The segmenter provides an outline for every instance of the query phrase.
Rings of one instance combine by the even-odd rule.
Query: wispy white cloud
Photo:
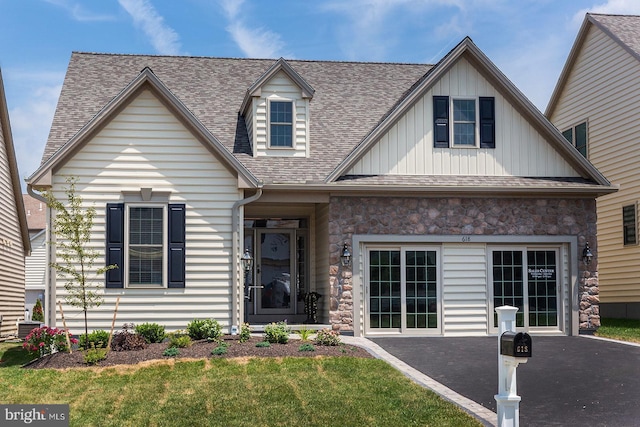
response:
[[[151,44],[157,53],[165,55],[176,55],[180,53],[181,49],[181,45],[178,33],[166,24],[163,18],[148,0],[118,0],[119,3],[133,19],[135,25],[141,28],[144,33],[148,37]]]
[[[96,13],[87,9],[79,2],[67,0],[43,0],[46,2],[65,9],[71,16],[75,20],[81,22],[106,21],[112,21],[117,18],[113,15]]]
[[[56,72],[35,72],[28,70],[7,69],[4,77],[6,86],[16,87],[21,95],[16,104],[9,106],[9,112],[13,137],[20,176],[22,180],[30,175],[38,168],[51,125],[52,120],[64,77],[64,73]]]
[[[229,23],[226,29],[234,41],[246,56],[250,57],[263,58],[293,57],[293,55],[285,52],[285,44],[280,35],[263,27],[252,27],[247,24],[239,13],[244,4],[244,0],[221,0],[220,4]]]
[[[574,16],[572,22],[574,27],[578,27],[583,21],[586,13],[613,14],[640,14],[640,2],[637,0],[607,0],[607,1],[589,8],[579,10]]]

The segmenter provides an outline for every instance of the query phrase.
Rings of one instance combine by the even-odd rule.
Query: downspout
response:
[[[245,296],[240,294],[244,291],[244,283],[239,283],[239,265],[240,251],[239,247],[240,243],[240,235],[239,212],[240,207],[255,201],[261,197],[263,192],[263,183],[259,181],[256,193],[249,197],[236,201],[232,208],[232,285],[237,288],[232,290],[232,316],[230,328],[234,324],[239,326],[242,321],[244,314],[244,304],[241,304],[241,300]],[[235,316],[239,309],[241,311],[239,316]]]
[[[50,245],[51,240],[51,208],[49,208],[47,199],[40,194],[35,192],[31,184],[27,184],[27,193],[32,197],[44,203],[47,208],[45,225],[46,225],[45,237],[46,251],[46,261],[45,276],[44,280],[45,284],[45,312],[46,310],[45,323],[51,327],[56,327],[56,311],[55,296],[52,291],[51,277],[56,277],[52,274],[50,264],[52,261],[52,245]]]

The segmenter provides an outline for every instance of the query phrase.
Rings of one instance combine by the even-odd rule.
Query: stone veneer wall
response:
[[[597,266],[596,219],[595,199],[523,198],[475,198],[351,197],[333,196],[330,201],[329,225],[330,263],[330,321],[334,330],[353,331],[354,314],[351,270],[341,267],[339,257],[343,242],[352,243],[352,235],[495,235],[514,236],[574,235],[578,237],[578,249],[580,253],[587,240],[594,253],[594,258],[589,266],[580,261],[579,283],[579,321],[581,330],[600,326]]]

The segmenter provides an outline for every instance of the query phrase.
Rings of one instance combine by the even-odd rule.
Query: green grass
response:
[[[19,344],[0,344],[0,403],[68,403],[70,407],[70,425],[75,426],[310,426],[480,426],[479,422],[430,391],[416,385],[386,363],[376,359],[350,358],[294,358],[214,359],[185,362],[170,360],[144,367],[92,368],[60,371],[20,369],[20,365],[29,360]]]
[[[636,319],[625,319],[603,318],[600,326],[595,334],[596,336],[638,343],[640,343],[640,320]]]

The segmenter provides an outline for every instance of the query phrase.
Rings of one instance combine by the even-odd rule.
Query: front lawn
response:
[[[602,324],[595,333],[596,336],[613,339],[626,341],[640,343],[640,320],[636,319],[625,319],[603,318],[601,322]]]
[[[21,369],[20,364],[29,360],[17,343],[0,345],[0,403],[70,403],[71,425],[114,426],[332,426],[472,426],[481,424],[458,408],[410,381],[386,363],[377,359],[344,357],[212,359],[196,361],[176,361],[172,359],[147,365],[76,369],[62,371]]]

